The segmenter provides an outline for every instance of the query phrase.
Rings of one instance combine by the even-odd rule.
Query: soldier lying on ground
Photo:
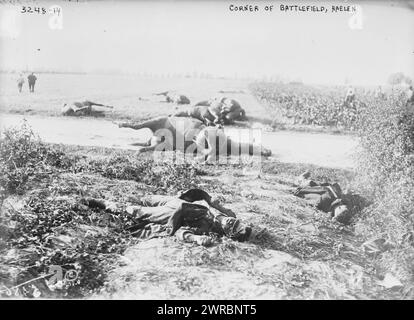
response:
[[[188,97],[184,95],[170,92],[171,91],[164,91],[166,92],[157,93],[153,94],[159,96],[163,96],[165,97],[165,101],[169,103],[184,104],[190,104],[190,101]]]
[[[293,194],[297,196],[305,199],[308,203],[325,212],[330,213],[332,219],[345,224],[349,222],[351,215],[346,204],[344,203],[342,190],[337,183],[332,184],[328,183],[318,183],[309,179],[310,174],[307,172],[301,175],[302,181],[301,185]]]
[[[179,240],[187,242],[192,242],[205,246],[211,244],[214,236],[226,236],[234,240],[242,242],[248,240],[251,234],[251,228],[246,226],[238,219],[232,211],[221,206],[217,200],[213,200],[208,193],[200,189],[190,189],[175,197],[167,196],[151,196],[140,199],[139,206],[129,206],[97,199],[90,198],[82,199],[83,204],[115,213],[123,211],[131,214],[137,224],[129,229],[133,235],[142,239],[147,239],[155,237],[171,236],[175,235]],[[197,201],[205,201],[208,206],[195,203]],[[218,209],[218,213],[208,208]]]
[[[97,115],[103,114],[104,110],[92,110],[92,106],[98,106],[107,108],[112,109],[113,107],[85,100],[86,101],[80,102],[74,102],[72,105],[64,104],[61,111],[63,116],[79,116],[92,115],[92,113],[96,114]]]
[[[246,120],[246,115],[245,111],[236,100],[225,97],[221,97],[219,98],[214,98],[210,100],[198,102],[195,106],[205,106],[209,107],[210,112],[214,115],[218,114],[220,115],[216,121],[223,124],[233,124],[237,120],[242,121]]]
[[[214,126],[222,122],[222,116],[220,112],[216,109],[212,109],[207,106],[191,106],[193,107],[188,107],[182,110],[176,112],[171,116],[178,117],[190,117],[202,121],[205,125],[210,126],[210,125]]]

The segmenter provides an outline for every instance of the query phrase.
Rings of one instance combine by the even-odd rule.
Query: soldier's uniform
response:
[[[350,217],[350,214],[346,205],[342,199],[343,195],[340,186],[336,183],[332,184],[328,183],[323,183],[319,184],[312,180],[308,180],[305,185],[296,189],[294,195],[305,199],[310,204],[314,206],[318,209],[330,214],[332,218],[342,223],[347,223]]]
[[[26,78],[28,78],[29,90],[30,92],[34,92],[34,88],[37,78],[33,73],[31,74]]]
[[[214,99],[211,101],[210,108],[221,114],[222,121],[226,124],[232,124],[236,120],[245,120],[245,111],[236,100],[224,97],[219,99]]]
[[[66,104],[62,107],[61,111],[62,115],[69,116],[89,116],[93,113],[96,115],[103,115],[105,111],[101,110],[94,110],[93,111],[92,106],[96,105],[97,106],[104,106],[104,105],[86,100],[82,102],[75,102],[71,105]]]
[[[166,101],[178,104],[190,104],[190,102],[189,98],[184,95],[178,94],[167,94],[166,97]]]
[[[244,226],[238,219],[221,214],[213,214],[206,206],[193,202],[204,200],[208,194],[199,189],[190,189],[177,197],[165,196],[149,196],[141,198],[139,202],[140,206],[125,206],[113,203],[108,205],[105,201],[93,199],[86,199],[85,204],[91,207],[98,207],[102,209],[117,211],[123,210],[129,213],[138,223],[129,230],[133,235],[142,239],[147,239],[155,237],[171,236],[175,234],[177,238],[183,241],[188,241],[190,235],[206,235],[215,234],[219,236],[225,235],[237,241],[244,241],[248,239],[251,233],[251,228]]]
[[[22,88],[25,81],[23,77],[24,76],[20,76],[18,80],[17,79],[18,91],[21,92],[22,92]]]
[[[216,115],[217,118],[216,122],[224,124],[232,124],[236,120],[245,120],[246,116],[245,111],[236,100],[224,97],[215,98],[197,103],[195,106],[208,106],[210,113]]]
[[[201,121],[206,125],[208,125],[215,124],[216,116],[211,113],[208,106],[196,106],[192,107],[189,107],[184,110],[180,111],[177,112],[172,115],[175,117],[189,117],[197,119]]]

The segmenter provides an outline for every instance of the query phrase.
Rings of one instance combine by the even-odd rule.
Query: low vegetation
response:
[[[315,126],[324,126],[353,132],[359,137],[361,149],[358,155],[358,168],[349,186],[359,191],[369,205],[362,211],[355,223],[356,233],[375,245],[373,262],[377,269],[383,272],[390,272],[409,284],[405,287],[405,296],[413,296],[412,286],[414,278],[413,252],[414,254],[414,118],[411,106],[406,104],[406,98],[402,91],[396,87],[391,92],[378,94],[362,89],[357,89],[355,103],[351,104],[344,103],[344,88],[319,89],[302,85],[287,85],[272,83],[255,83],[250,86],[257,99],[273,112],[276,126],[279,119],[293,119],[293,123]]]
[[[0,232],[2,256],[0,263],[0,284],[8,288],[35,279],[42,274],[45,278],[17,288],[17,295],[32,297],[40,290],[43,296],[61,296],[80,297],[89,295],[104,284],[107,272],[116,265],[116,261],[126,248],[137,241],[129,235],[128,229],[135,223],[127,213],[111,214],[82,205],[81,199],[85,196],[92,196],[127,202],[136,201],[133,195],[176,193],[180,190],[196,186],[198,181],[197,175],[202,175],[203,171],[189,163],[176,164],[171,161],[154,161],[150,159],[139,160],[129,153],[111,151],[108,156],[96,152],[93,157],[82,155],[80,151],[67,152],[64,147],[46,145],[35,136],[26,123],[19,128],[13,128],[5,131],[0,141],[0,191],[1,199]],[[63,266],[65,274],[73,269],[80,275],[75,282],[61,283],[57,291],[51,292],[43,281],[52,277],[47,275],[51,265]],[[1,295],[6,296],[11,294],[10,290],[2,290]],[[80,240],[73,242],[74,237]]]
[[[390,95],[365,88],[356,88],[356,99],[351,102],[345,102],[346,87],[320,87],[308,86],[301,84],[290,84],[257,82],[250,85],[250,90],[259,102],[263,104],[273,115],[274,119],[273,124],[274,127],[289,122],[297,127],[304,126],[324,127],[347,132],[357,132],[361,115],[365,113],[366,109],[378,103],[387,103]],[[395,95],[404,95],[401,91]]]
[[[365,111],[360,116],[358,133],[361,140],[361,152],[359,156],[358,181],[360,189],[371,198],[373,205],[367,208],[356,226],[359,233],[375,239],[382,239],[387,249],[376,257],[378,264],[384,269],[389,270],[411,284],[407,294],[413,295],[412,285],[414,278],[414,178],[414,117],[403,99],[397,95],[390,95],[387,101],[378,101],[374,104],[369,104]]]

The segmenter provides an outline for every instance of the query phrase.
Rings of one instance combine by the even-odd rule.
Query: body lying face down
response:
[[[343,199],[343,194],[340,186],[336,183],[332,184],[328,183],[318,183],[312,180],[308,179],[302,182],[302,187],[297,188],[294,195],[305,199],[310,205],[314,206],[318,209],[330,214],[332,219],[344,224],[348,223],[351,217],[351,214],[346,203]]]
[[[199,105],[197,106],[186,107],[173,113],[172,116],[177,117],[188,117],[196,119],[200,121],[204,124],[208,126],[214,126],[219,124],[222,122],[221,115],[220,111],[210,109],[209,106]]]
[[[214,238],[225,236],[237,241],[247,241],[251,234],[251,228],[242,223],[235,215],[232,211],[221,206],[218,201],[213,201],[209,194],[200,189],[191,189],[175,197],[167,196],[152,196],[143,198],[138,202],[142,205],[136,206],[127,206],[123,204],[114,203],[110,203],[100,199],[87,198],[82,200],[84,204],[113,212],[126,211],[133,217],[136,223],[133,227],[129,228],[130,233],[142,239],[147,239],[155,237],[171,236],[175,235],[179,240],[187,242],[192,242],[202,245],[208,245],[212,243]],[[196,201],[205,201],[206,205],[197,204]]]
[[[168,91],[164,91],[166,92],[162,92],[153,94],[153,95],[160,96],[164,96],[165,98],[165,102],[178,104],[176,105],[190,104],[190,99],[186,96],[185,95],[174,92]]]
[[[82,102],[74,102],[71,104],[64,103],[64,104],[61,109],[61,114],[65,116],[80,116],[99,115],[103,115],[104,111],[102,110],[93,110],[92,107],[94,106],[101,107],[109,109],[113,109],[113,106],[110,106],[99,103],[94,102],[87,100],[86,100]]]

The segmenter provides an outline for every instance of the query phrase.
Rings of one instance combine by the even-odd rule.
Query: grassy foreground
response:
[[[27,127],[22,130],[8,131],[1,141],[1,162],[0,267],[1,296],[91,298],[171,298],[304,299],[403,298],[408,294],[406,287],[391,285],[384,279],[385,271],[376,268],[375,257],[367,253],[363,237],[356,235],[354,228],[359,219],[363,201],[359,198],[353,203],[354,219],[350,225],[344,226],[330,221],[325,214],[314,209],[291,194],[296,186],[296,176],[306,170],[311,170],[313,179],[337,181],[344,187],[352,189],[354,174],[348,171],[319,168],[307,165],[292,165],[265,161],[258,165],[257,159],[251,159],[243,163],[209,166],[200,165],[189,160],[181,164],[176,164],[170,154],[163,160],[154,160],[150,154],[136,157],[133,152],[107,149],[47,145],[36,139]],[[254,235],[248,243],[238,243],[225,238],[216,240],[213,246],[207,248],[178,242],[174,237],[139,241],[128,234],[127,228],[134,223],[127,214],[115,215],[85,207],[79,201],[82,196],[102,197],[109,200],[132,203],[145,194],[175,194],[180,190],[197,186],[218,197],[242,219],[254,227]],[[65,274],[76,271],[77,277],[72,281],[59,281],[51,283],[50,266],[60,266]]]

